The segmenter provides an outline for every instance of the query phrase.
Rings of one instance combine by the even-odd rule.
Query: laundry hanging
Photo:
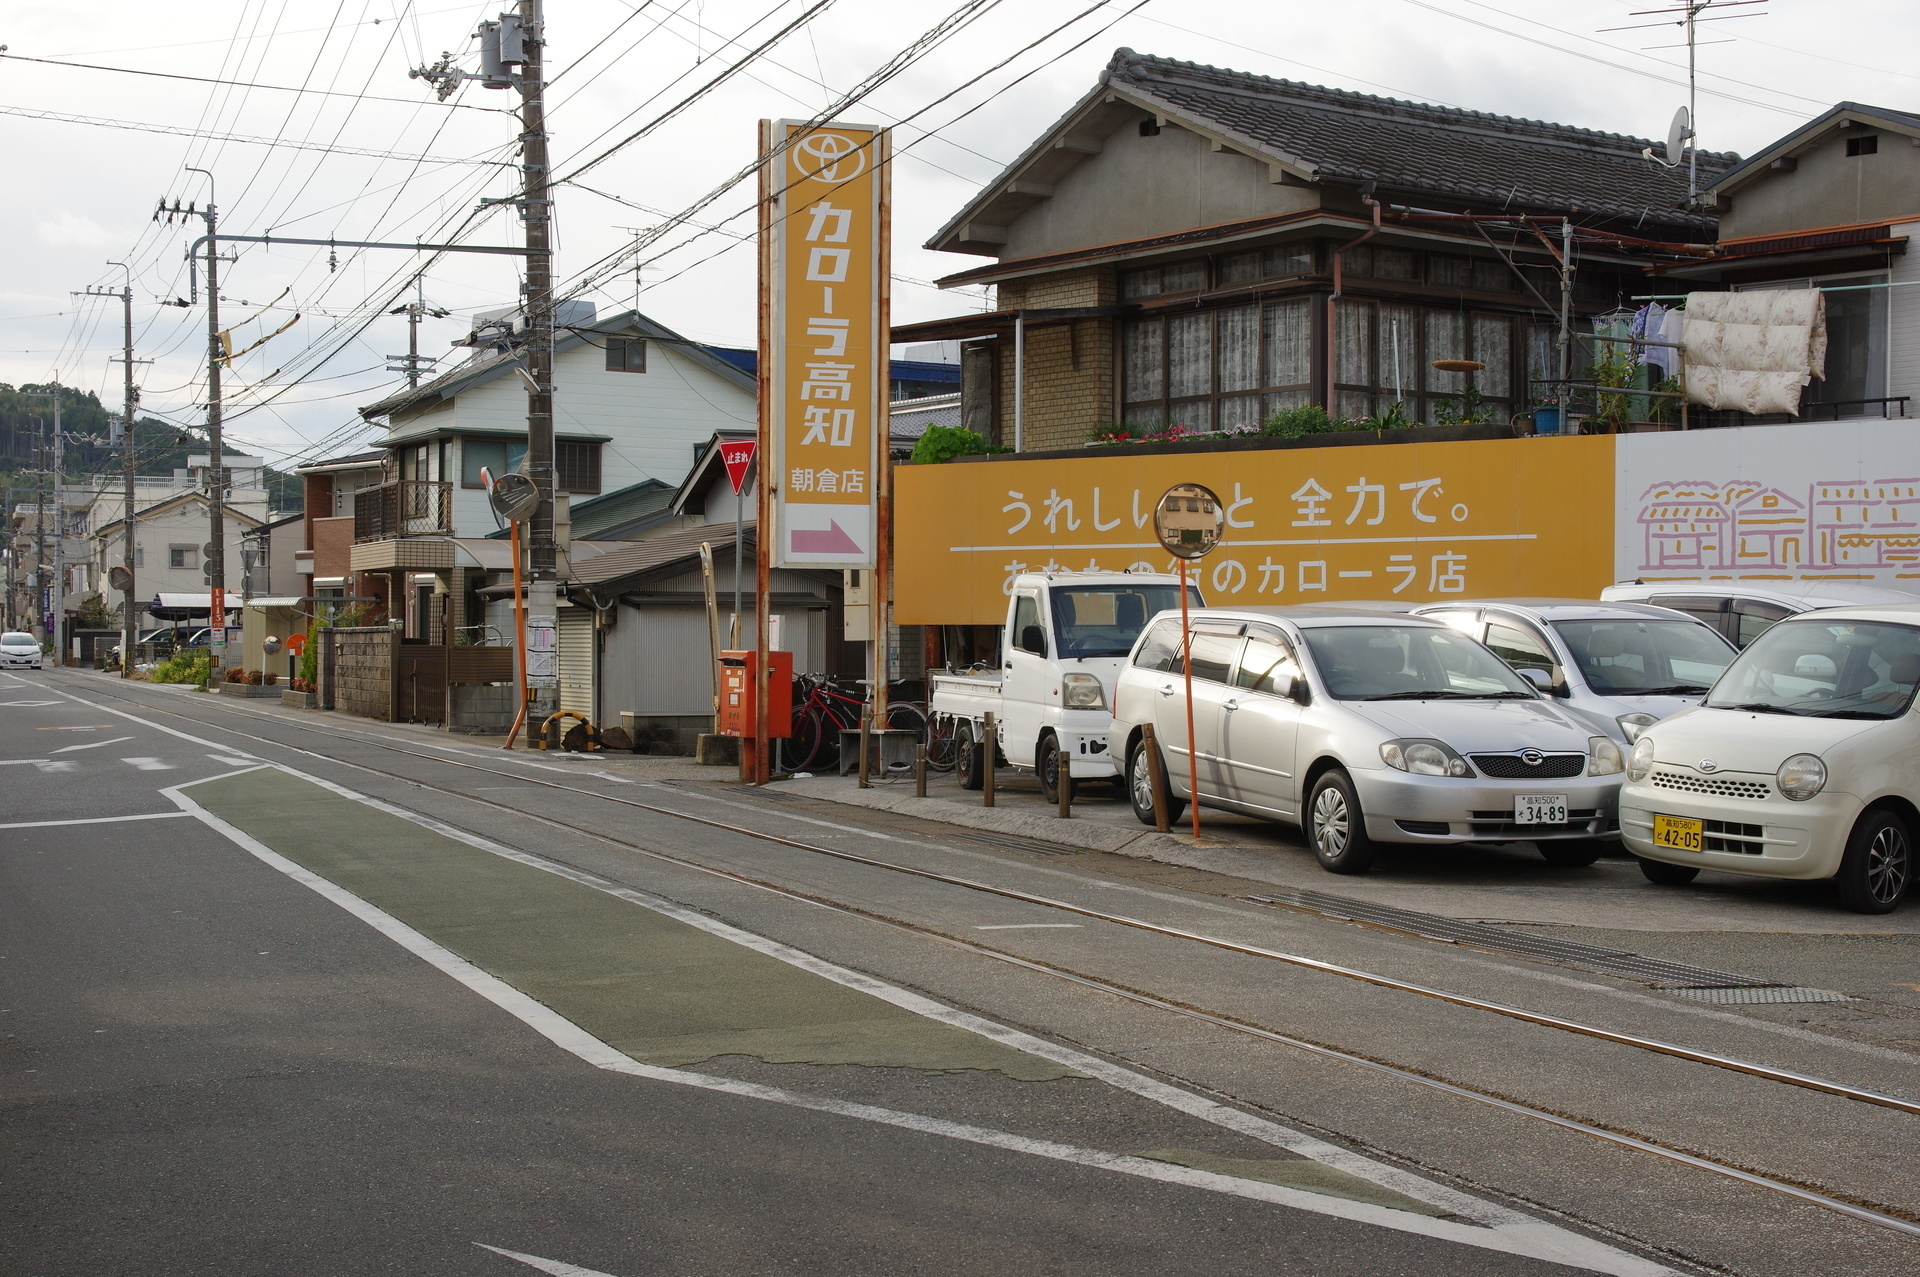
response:
[[[1801,390],[1815,377],[1824,377],[1827,338],[1822,292],[1812,289],[1692,293],[1688,299],[1682,338],[1685,349],[1685,391],[1688,401],[1711,408],[1734,409],[1753,414],[1780,413],[1799,416]]]

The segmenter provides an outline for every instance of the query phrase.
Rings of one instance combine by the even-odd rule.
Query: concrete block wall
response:
[[[338,711],[390,722],[393,716],[393,659],[397,637],[390,626],[341,628],[330,630],[335,653],[332,675],[331,703]]]
[[[1093,319],[1027,329],[1022,446],[1025,450],[1074,447],[1085,443],[1095,430],[1114,421],[1114,379],[1117,368],[1117,331],[1113,320]],[[998,309],[1093,307],[1114,305],[1117,295],[1117,271],[1098,267],[1059,272],[1029,280],[1012,281],[998,286]],[[999,427],[1003,443],[1013,443],[1014,367],[1012,341],[1006,341],[999,364]]]
[[[512,684],[456,684],[448,687],[447,727],[449,731],[476,734],[506,734],[511,728],[517,709],[515,698],[517,688]]]

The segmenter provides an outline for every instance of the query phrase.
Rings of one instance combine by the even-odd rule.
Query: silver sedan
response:
[[[1129,794],[1139,819],[1152,824],[1162,803],[1171,815],[1197,792],[1201,804],[1301,824],[1322,866],[1335,873],[1365,873],[1382,843],[1532,842],[1556,864],[1587,865],[1618,841],[1617,801],[1624,767],[1623,749],[1543,696],[1479,643],[1434,620],[1355,609],[1294,607],[1197,610],[1191,620],[1193,750],[1189,751],[1180,619],[1165,613],[1146,629],[1117,680],[1110,748],[1127,763]],[[1155,793],[1144,728],[1151,724],[1162,757],[1165,793]]]

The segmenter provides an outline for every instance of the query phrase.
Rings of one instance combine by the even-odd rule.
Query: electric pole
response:
[[[518,0],[519,50],[509,48],[506,21],[501,22],[502,62],[516,51],[522,60],[518,84],[522,99],[523,217],[528,254],[524,289],[527,330],[528,412],[527,472],[537,489],[541,500],[531,522],[528,604],[529,681],[533,700],[527,720],[536,733],[543,730],[545,719],[557,711],[557,548],[554,525],[553,310],[548,138],[544,116],[544,33],[542,0]]]
[[[32,576],[33,604],[35,628],[39,629],[43,642],[49,640],[47,595],[46,502],[40,486],[47,473],[47,448],[44,419],[36,419],[36,464],[38,471],[35,486],[35,564]]]
[[[41,397],[51,397],[53,406],[50,454],[51,465],[49,487],[53,509],[53,576],[50,589],[50,607],[43,626],[43,636],[53,642],[55,664],[64,664],[65,521],[60,491],[63,468],[63,441],[61,419],[61,387],[56,378],[50,391],[30,391],[25,393]],[[39,572],[44,575],[46,564],[44,502],[38,524],[40,540],[39,555]]]
[[[133,321],[130,266],[110,261],[109,265],[121,265],[127,276],[125,285],[118,294],[94,289],[86,290],[85,296],[118,296],[123,305],[123,361],[124,366],[123,413],[119,442],[123,453],[124,503],[124,583],[122,591],[122,639],[120,669],[122,678],[131,678],[138,634],[137,615],[136,557],[137,551],[134,415],[137,392],[134,382]]]
[[[409,331],[408,354],[387,356],[392,361],[385,370],[391,373],[405,373],[410,390],[418,387],[423,369],[431,369],[437,362],[437,357],[419,355],[418,328],[423,317],[447,318],[449,312],[444,309],[427,307],[424,301],[424,278],[420,277],[416,279],[417,292],[415,301],[388,311],[392,315],[406,315]]]

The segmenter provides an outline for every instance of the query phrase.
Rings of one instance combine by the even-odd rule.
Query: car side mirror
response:
[[[1035,623],[1021,628],[1018,645],[1021,650],[1043,657],[1046,655],[1046,642],[1043,628]]]
[[[1522,678],[1544,694],[1551,695],[1555,693],[1555,684],[1550,674],[1546,671],[1535,668],[1522,668],[1517,671]]]
[[[1304,677],[1294,674],[1290,679],[1290,686],[1285,694],[1299,705],[1305,706],[1310,704],[1312,699],[1311,691]]]

